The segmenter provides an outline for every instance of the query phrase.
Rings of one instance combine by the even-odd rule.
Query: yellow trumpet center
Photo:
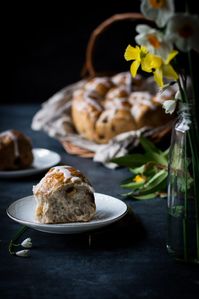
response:
[[[157,9],[164,7],[166,3],[166,0],[149,0],[150,5],[154,8]]]
[[[153,47],[158,49],[158,47],[159,49],[161,45],[159,40],[158,40],[156,36],[152,35],[148,35],[147,38],[149,42]]]
[[[134,179],[132,180],[137,183],[141,183],[145,181],[145,177],[141,175],[136,175]]]

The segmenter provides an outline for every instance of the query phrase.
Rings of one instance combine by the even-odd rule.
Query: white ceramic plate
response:
[[[96,193],[95,192],[96,212],[94,219],[89,222],[81,222],[58,224],[43,224],[36,222],[34,218],[34,214],[36,203],[34,196],[25,197],[16,201],[9,206],[6,212],[9,217],[15,221],[39,231],[50,233],[61,234],[69,234],[80,233],[91,230],[99,228],[105,226],[118,220],[124,216],[127,211],[127,207],[125,203],[118,199],[104,194]]]
[[[54,166],[59,163],[61,159],[60,155],[53,151],[47,149],[41,148],[34,148],[33,151],[33,162],[30,168],[25,169],[21,170],[7,171],[0,171],[0,177],[5,178],[14,178],[27,176],[37,174],[49,169],[50,167]]]

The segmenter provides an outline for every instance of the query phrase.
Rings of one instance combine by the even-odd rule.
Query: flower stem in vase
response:
[[[187,145],[185,141],[185,155],[184,160],[185,178],[185,192],[184,197],[185,195],[184,202],[184,210],[183,227],[183,232],[184,250],[184,258],[186,262],[188,259],[188,224],[189,226],[188,219],[188,204],[187,187],[187,173],[186,169],[187,167],[186,163],[187,151]]]
[[[168,242],[167,246],[168,250],[176,259],[181,261],[199,263],[199,206],[198,197],[199,191],[198,180],[199,182],[197,165],[198,159],[197,145],[195,141],[194,126],[194,120],[192,120],[192,113],[190,106],[186,104],[184,104],[179,118],[173,130],[169,165],[168,188]]]

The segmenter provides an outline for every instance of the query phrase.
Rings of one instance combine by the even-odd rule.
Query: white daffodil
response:
[[[173,45],[169,39],[165,37],[165,36],[162,32],[151,27],[147,25],[138,25],[135,30],[139,33],[135,38],[136,42],[140,45],[142,45],[146,47],[149,51],[155,55],[159,56],[164,60],[166,60],[169,54],[173,49]]]
[[[27,248],[31,248],[32,247],[32,243],[31,238],[28,238],[24,240],[21,244],[22,247]]]
[[[15,254],[20,257],[28,257],[29,255],[29,250],[20,250],[22,251],[17,251]]]
[[[166,100],[165,102],[164,100],[163,107],[165,109],[165,113],[170,114],[171,114],[175,111],[177,102],[176,100]]]
[[[191,15],[186,13],[182,13],[180,14],[176,14],[169,20],[166,31],[166,36],[170,38],[175,44],[178,49],[183,51],[186,52],[192,49],[193,49],[199,52],[199,19],[197,15]]]
[[[164,27],[171,16],[173,15],[174,11],[174,1],[172,0],[142,0],[141,7],[141,11],[146,18],[152,20],[154,20],[159,27]]]

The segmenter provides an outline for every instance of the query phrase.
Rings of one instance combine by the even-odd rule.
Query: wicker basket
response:
[[[123,21],[129,21],[140,22],[138,21],[146,22],[146,21],[150,23],[150,21],[147,21],[142,14],[138,13],[123,13],[114,15],[107,19],[98,26],[92,33],[88,42],[86,54],[85,64],[82,71],[82,77],[93,78],[102,75],[96,71],[94,64],[94,57],[96,45],[96,42],[103,33],[110,27],[115,23]],[[64,141],[62,138],[61,142],[65,149],[68,153],[76,155],[87,158],[94,157],[95,153],[89,150],[80,147],[68,141]],[[171,132],[172,122],[170,122],[166,125],[156,129],[149,138],[156,143],[163,139],[163,138]]]

